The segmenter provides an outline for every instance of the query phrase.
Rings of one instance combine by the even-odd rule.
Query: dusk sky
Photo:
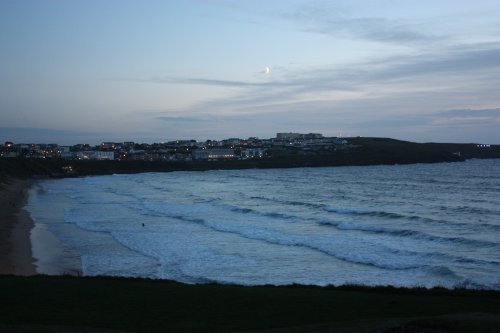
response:
[[[500,144],[500,0],[422,0],[418,1],[360,0],[315,1],[283,0],[235,0],[127,1],[122,0],[50,1],[0,0],[0,141],[72,144],[86,142],[94,144],[106,141],[160,142],[177,139],[221,139],[231,137],[274,137],[277,132],[315,132],[330,136],[381,136],[421,142],[475,142]]]

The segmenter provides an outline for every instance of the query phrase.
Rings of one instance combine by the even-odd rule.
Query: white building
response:
[[[81,151],[77,153],[77,158],[83,160],[114,160],[114,152],[104,151]]]
[[[203,159],[207,160],[208,159],[232,159],[235,157],[234,150],[230,149],[197,149],[193,150],[192,155],[193,159],[199,159],[197,160]]]

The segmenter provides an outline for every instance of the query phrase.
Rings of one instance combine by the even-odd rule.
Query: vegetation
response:
[[[400,289],[389,287],[372,288],[355,286],[333,287],[296,286],[280,287],[267,286],[251,287],[224,285],[187,285],[173,281],[103,277],[37,276],[29,277],[0,276],[0,331],[41,332],[61,332],[54,326],[75,327],[91,327],[132,332],[156,332],[177,331],[188,332],[284,330],[297,332],[338,330],[356,332],[418,332],[427,329],[456,332],[494,332],[500,325],[500,291],[486,291],[431,289]],[[293,151],[276,151],[271,159],[177,162],[117,161],[79,161],[56,159],[34,159],[0,158],[0,186],[11,177],[23,178],[36,177],[56,177],[160,171],[323,166],[420,163],[462,161],[466,158],[487,158],[500,157],[500,145],[481,149],[472,144],[421,144],[382,138],[354,138],[349,140],[354,147],[343,150],[303,155]]]
[[[444,158],[444,156],[451,154],[459,159],[482,158],[500,158],[500,145],[493,145],[486,147],[478,147],[478,145],[473,143],[426,143],[422,144],[386,138],[370,138],[358,137],[349,139],[349,142],[360,147],[359,151],[365,154],[382,155],[393,154],[395,158],[402,158],[406,156],[412,155],[416,158],[425,156],[430,159],[435,158]]]
[[[439,144],[435,143],[421,144],[385,138],[349,138],[350,146],[336,151],[313,151],[304,153],[292,148],[285,148],[270,150],[272,157],[258,159],[208,161],[204,160],[168,162],[156,161],[106,161],[84,160],[44,159],[0,158],[0,175],[7,175],[22,178],[37,176],[64,177],[73,176],[96,175],[119,173],[159,172],[187,170],[234,169],[259,168],[280,168],[361,165],[451,162],[462,161],[468,158],[500,158],[500,145],[481,148],[474,144]]]
[[[187,285],[173,281],[103,277],[71,277],[67,276],[51,277],[46,276],[24,277],[0,276],[0,323],[10,325],[57,325],[106,328],[133,332],[202,331],[238,331],[301,327],[300,331],[315,327],[341,328],[346,327],[383,327],[388,328],[400,325],[450,329],[454,332],[487,331],[498,327],[500,320],[500,292],[486,291],[431,289],[400,289],[389,287],[370,288],[364,287],[326,287],[298,286],[278,287],[272,286],[250,287],[227,285]],[[463,314],[448,319],[452,314]],[[465,313],[476,313],[476,315],[462,315]]]

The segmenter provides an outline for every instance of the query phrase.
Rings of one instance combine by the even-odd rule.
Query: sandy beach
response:
[[[498,291],[463,290],[379,287],[371,288],[361,286],[321,287],[298,285],[278,287],[260,286],[251,287],[219,284],[185,284],[173,281],[137,278],[133,279],[114,277],[76,277],[68,274],[79,275],[80,259],[51,234],[43,220],[34,222],[23,208],[29,198],[35,200],[38,186],[31,180],[11,180],[6,184],[0,184],[0,291],[0,331],[45,332],[163,332],[167,331],[220,332],[248,331],[261,332],[328,332],[494,332],[500,323]],[[26,278],[20,275],[34,275]]]
[[[33,184],[33,180],[28,180],[10,179],[7,183],[1,184],[0,193],[0,274],[28,275],[32,275],[36,274],[34,262],[32,255],[30,237],[30,232],[34,225],[28,213],[22,209],[28,198],[28,189]]]

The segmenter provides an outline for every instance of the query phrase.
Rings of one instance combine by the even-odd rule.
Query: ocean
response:
[[[500,160],[471,160],[461,163],[280,169],[220,170],[197,172],[150,173],[44,180],[31,189],[27,208],[36,224],[31,238],[39,272],[51,274],[79,270],[84,276],[104,275],[168,279],[191,283],[211,282],[250,285],[284,285],[288,284],[335,285],[350,284],[430,287],[500,289]]]

